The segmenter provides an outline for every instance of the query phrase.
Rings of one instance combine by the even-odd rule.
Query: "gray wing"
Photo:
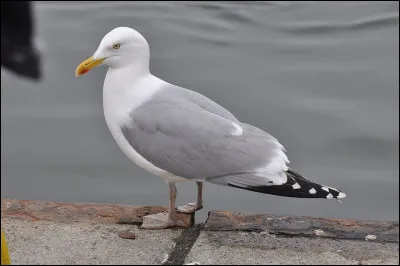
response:
[[[238,119],[229,111],[223,107],[207,97],[201,94],[194,91],[170,84],[166,84],[153,98],[150,103],[173,103],[177,105],[190,103],[196,105],[202,109],[227,119],[234,122],[239,123]]]
[[[122,132],[130,144],[136,151],[153,164],[158,167],[178,176],[190,179],[205,179],[210,182],[226,185],[230,183],[261,184],[280,184],[286,181],[284,170],[287,157],[283,153],[280,144],[271,136],[258,128],[242,123],[237,123],[243,127],[243,135],[233,137],[232,132],[236,130],[231,120],[208,111],[191,102],[172,103],[163,101],[155,101],[139,107],[130,114],[131,121],[122,128]],[[249,175],[242,175],[246,173],[252,173]]]
[[[182,92],[186,98],[200,107],[205,110],[223,117],[228,119],[234,122],[239,123],[238,119],[230,112],[226,109],[212,100],[197,92],[185,89],[182,88]]]
[[[277,142],[277,139],[268,133],[258,128],[248,124],[244,123],[240,123],[239,121],[231,112],[209,98],[199,93],[183,88],[173,85],[169,84],[169,88],[165,91],[170,95],[174,95],[174,99],[180,94],[184,99],[188,100],[197,105],[201,108],[207,111],[225,118],[231,121],[242,125],[247,128],[248,135],[256,136],[256,135],[260,136],[264,138],[268,138]],[[280,143],[276,143],[283,149]]]
[[[238,119],[229,111],[217,103],[203,95],[194,91],[193,91],[176,86],[172,85],[169,89],[181,93],[184,97],[200,107],[205,110],[215,114],[221,116],[234,122],[240,124],[248,129],[248,135],[256,136],[256,135],[260,136],[264,138],[268,138],[277,142],[277,139],[268,133],[258,128],[248,124],[244,123],[240,123]]]

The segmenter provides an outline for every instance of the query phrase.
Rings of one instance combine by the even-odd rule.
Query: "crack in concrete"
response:
[[[162,264],[165,265],[183,265],[186,258],[192,247],[196,241],[200,234],[200,233],[204,228],[204,224],[197,224],[190,228],[184,230],[181,234],[176,240],[176,244],[174,248],[170,254],[167,260]]]

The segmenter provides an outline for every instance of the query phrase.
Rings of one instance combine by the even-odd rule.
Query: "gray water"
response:
[[[103,118],[102,103],[102,88],[106,67],[98,68],[80,78],[75,78],[74,70],[81,61],[92,55],[104,35],[116,26],[130,26],[141,32],[149,42],[151,50],[151,69],[154,74],[171,83],[192,89],[213,99],[231,111],[241,120],[264,129],[280,140],[287,149],[292,168],[321,183],[341,189],[349,196],[341,204],[333,200],[284,198],[210,184],[204,187],[205,207],[197,216],[200,222],[210,209],[233,211],[366,219],[399,220],[399,3],[393,2],[138,2],[35,2],[35,16],[37,20],[37,33],[46,43],[44,54],[44,80],[36,84],[1,70],[1,196],[28,199],[143,205],[167,205],[168,189],[165,182],[134,165],[120,150],[111,136]],[[196,187],[194,183],[178,184],[178,204],[184,204],[195,199]]]

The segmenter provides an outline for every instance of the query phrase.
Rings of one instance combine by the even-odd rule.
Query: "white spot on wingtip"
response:
[[[313,188],[309,190],[310,195],[311,194],[315,194],[316,192],[317,191]]]
[[[293,186],[292,184],[293,189],[299,189],[302,187],[296,182]]]
[[[334,196],[330,193],[325,197],[328,199],[332,199],[333,197]]]
[[[338,189],[330,187],[328,187],[329,189],[339,192]]]
[[[347,195],[344,193],[342,192],[341,191],[337,197],[339,199],[346,198]]]
[[[230,134],[234,135],[232,136],[241,136],[243,134],[243,130],[242,127],[241,127],[237,124],[233,122],[232,123],[232,124],[235,128],[236,130]]]
[[[329,189],[326,187],[322,186],[321,189],[327,192],[329,192]]]

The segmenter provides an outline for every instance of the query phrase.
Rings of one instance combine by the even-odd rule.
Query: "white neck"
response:
[[[119,68],[114,68],[110,67],[106,75],[103,88],[103,106],[106,119],[110,118],[119,124],[127,119],[127,115],[136,108],[145,102],[165,84],[164,81],[150,74],[149,70],[141,65],[133,64],[131,65]],[[145,81],[146,85],[143,85]]]
[[[142,61],[137,61],[135,63],[121,67],[115,68],[110,66],[107,73],[104,81],[104,85],[103,89],[106,89],[111,86],[115,89],[115,86],[122,90],[127,85],[131,85],[137,82],[137,81],[150,74],[149,68],[149,64]]]

